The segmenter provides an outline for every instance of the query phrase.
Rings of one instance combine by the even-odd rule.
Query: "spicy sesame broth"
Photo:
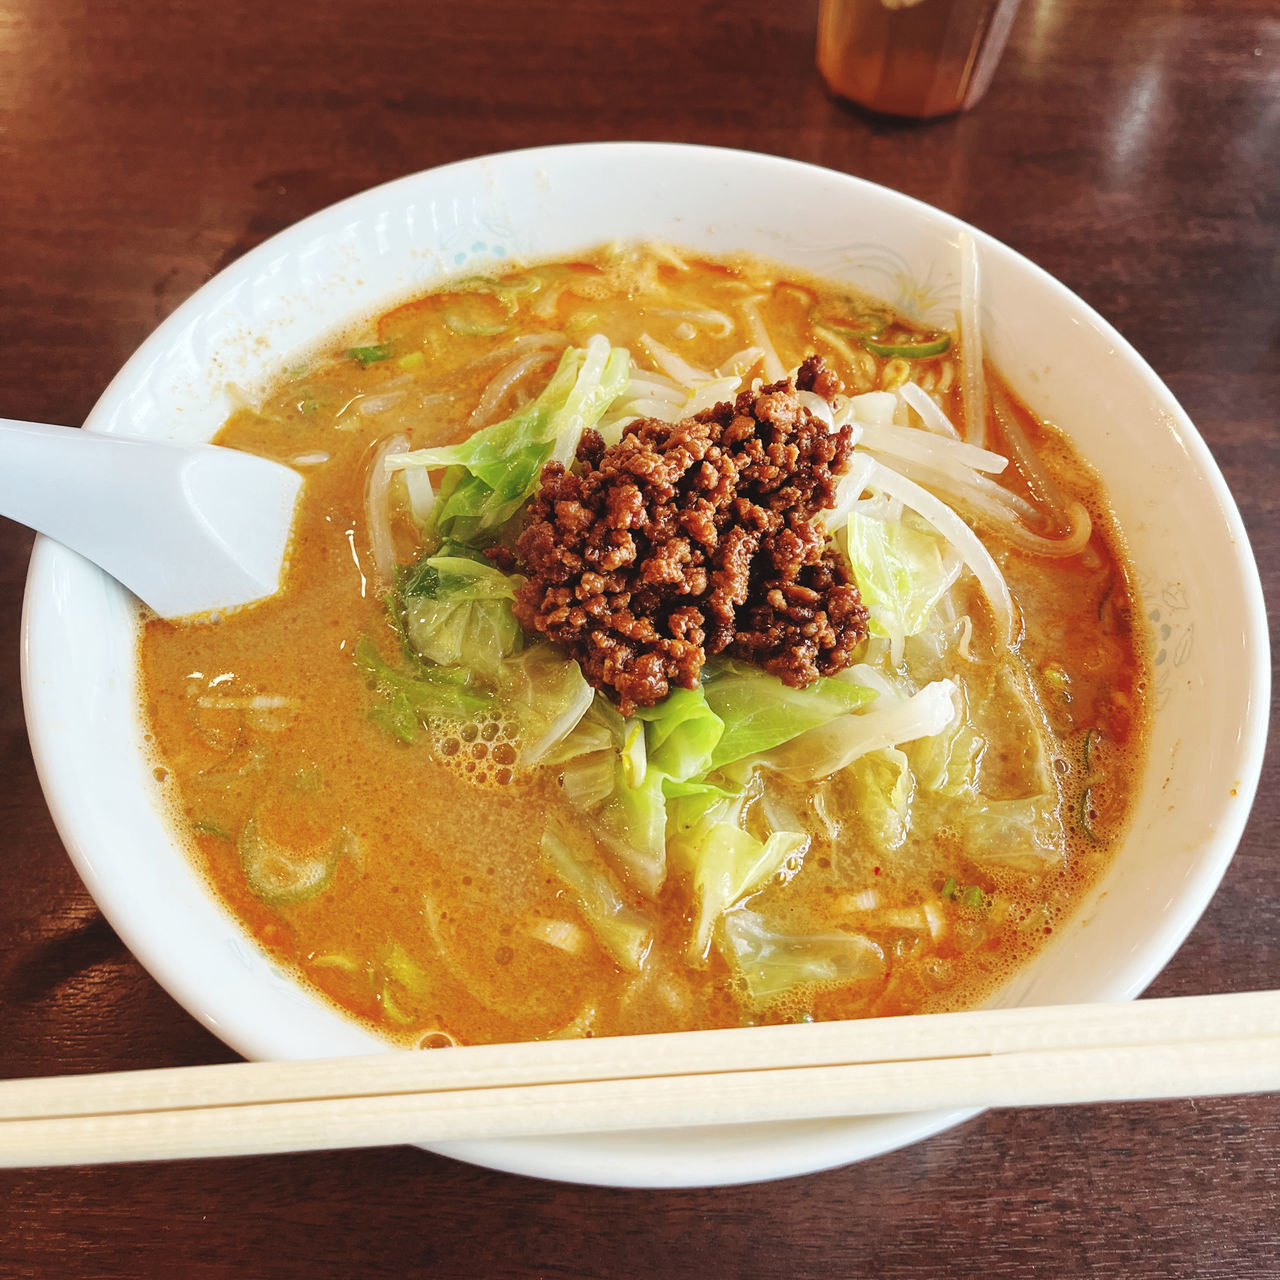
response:
[[[657,906],[654,945],[642,976],[622,973],[598,947],[541,859],[538,843],[552,809],[575,821],[552,775],[511,776],[511,732],[497,723],[443,730],[408,747],[369,721],[369,694],[351,656],[358,637],[372,636],[389,659],[398,646],[375,586],[362,510],[368,461],[379,440],[406,431],[414,448],[455,441],[514,339],[556,332],[577,343],[598,332],[642,358],[644,332],[702,368],[718,369],[751,343],[754,308],[787,368],[819,350],[852,392],[896,387],[909,375],[962,418],[952,355],[913,361],[874,355],[828,321],[887,309],[883,305],[756,262],[682,262],[644,251],[602,251],[579,260],[512,271],[488,294],[465,283],[398,307],[289,375],[257,406],[233,414],[218,441],[298,465],[306,477],[292,557],[279,596],[210,625],[148,621],[139,645],[146,714],[174,818],[214,891],[268,952],[351,1015],[408,1044],[441,1030],[464,1042],[686,1029],[762,1020],[897,1013],[974,1003],[1038,949],[1100,871],[1123,823],[1129,778],[1141,745],[1143,664],[1133,630],[1133,595],[1114,526],[1095,479],[1056,433],[1014,406],[1061,487],[1091,507],[1095,534],[1082,556],[1052,563],[991,543],[1027,620],[1021,692],[1005,688],[1012,676],[990,661],[970,683],[971,711],[987,730],[1014,743],[1030,697],[1059,735],[1048,764],[1066,779],[1060,815],[1068,856],[1045,871],[992,870],[970,858],[928,796],[916,796],[911,830],[892,854],[869,857],[857,783],[845,774],[790,800],[814,835],[802,869],[753,900],[796,931],[865,928],[869,896],[901,917],[874,934],[889,960],[884,981],[803,993],[754,1009],[716,952],[704,970],[685,963],[692,908],[677,877],[670,877]],[[250,890],[237,844],[251,816],[263,836],[289,849],[320,849],[345,830],[355,839],[322,892],[303,901],[268,905]],[[992,651],[986,609],[974,598],[972,651],[978,659]],[[491,406],[499,417],[538,387],[554,361]],[[881,340],[898,344],[931,336],[890,315]],[[416,532],[405,515],[394,524],[399,560],[416,555]],[[1014,748],[1000,765],[1012,789],[1030,766]],[[924,901],[943,925],[937,937],[920,914]],[[547,943],[568,929],[578,951]],[[377,354],[367,365],[347,349]]]

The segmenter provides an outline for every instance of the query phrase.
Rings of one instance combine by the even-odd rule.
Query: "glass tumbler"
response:
[[[930,119],[972,107],[986,91],[1006,42],[1020,0],[821,0],[817,54],[818,68],[833,93],[881,114]]]

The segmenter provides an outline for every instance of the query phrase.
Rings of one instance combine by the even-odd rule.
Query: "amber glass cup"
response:
[[[832,92],[871,110],[889,115],[922,118],[941,116],[969,108],[985,94],[1008,37],[1019,0],[821,0],[816,62]]]

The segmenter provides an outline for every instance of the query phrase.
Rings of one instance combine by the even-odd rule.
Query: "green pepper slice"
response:
[[[1078,825],[1089,840],[1094,843],[1100,843],[1094,824],[1095,816],[1092,799],[1092,787],[1086,787],[1081,796],[1078,804],[1077,817]]]
[[[881,343],[865,336],[862,341],[865,348],[875,356],[910,359],[922,359],[940,355],[947,351],[952,343],[949,335],[943,335],[937,338],[925,342],[911,343]]]
[[[890,325],[890,318],[887,314],[873,312],[837,313],[828,310],[818,314],[811,314],[811,320],[816,323],[858,338],[877,338]]]

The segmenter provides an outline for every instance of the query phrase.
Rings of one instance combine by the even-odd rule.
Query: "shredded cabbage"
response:
[[[891,850],[900,848],[905,841],[910,828],[912,798],[915,791],[915,779],[907,755],[897,748],[886,748],[865,755],[852,766],[853,793],[857,801],[857,810],[877,848]]]
[[[599,941],[622,967],[635,971],[640,971],[652,943],[652,927],[646,918],[626,901],[619,888],[598,859],[581,856],[570,844],[563,829],[553,822],[543,834],[541,846],[552,867],[573,893],[583,914]]]
[[[463,671],[492,689],[506,710],[514,714],[522,729],[521,765],[530,766],[543,760],[577,725],[595,698],[578,664],[547,644],[536,644],[521,652],[522,634],[511,608],[519,578],[509,577],[464,545],[448,540],[439,551],[401,572],[389,607],[393,616],[402,619],[404,640],[413,657],[422,660],[421,675],[435,681],[440,670]]]
[[[396,590],[401,603],[405,634],[411,648],[421,658],[441,666],[460,665],[468,667],[490,683],[497,679],[503,662],[521,644],[521,633],[511,608],[516,582],[462,545],[446,542],[437,554],[426,557],[400,576]]]
[[[642,894],[655,898],[666,876],[668,794],[708,771],[712,752],[724,726],[708,706],[702,688],[695,690],[674,689],[659,705],[639,709],[631,726],[598,694],[591,714],[586,715],[585,733],[571,735],[564,749],[569,750],[578,742],[591,749],[567,761],[563,777],[565,794],[572,804],[589,817],[594,831]],[[638,746],[633,729],[639,725],[644,747]],[[608,743],[599,747],[602,728]]]
[[[663,788],[663,775],[657,771],[649,771],[640,786],[627,785],[621,760],[616,752],[610,752],[613,784],[607,797],[595,812],[593,827],[629,878],[646,897],[655,899],[665,879],[667,866],[666,833],[666,798]]]
[[[921,487],[880,463],[875,463],[867,483],[902,502],[920,515],[954,546],[964,561],[974,573],[988,598],[999,635],[1004,645],[1012,644],[1015,635],[1016,617],[1012,598],[1004,578],[991,555],[978,537],[950,507]]]
[[[760,1001],[775,998],[800,985],[876,979],[883,973],[884,953],[879,945],[863,935],[845,933],[794,935],[775,930],[764,916],[740,907],[725,914],[722,930],[727,958],[745,982],[752,997]]]
[[[804,734],[764,756],[761,763],[797,781],[810,781],[832,775],[865,754],[941,732],[954,718],[957,687],[953,680],[943,679],[930,684],[916,693],[901,700],[883,693],[867,712],[844,715]]]
[[[936,534],[910,526],[905,520],[888,521],[852,512],[841,537],[865,606],[869,609],[870,633],[890,639],[890,661],[895,667],[902,661],[904,640],[924,630],[937,603],[958,578],[961,566],[959,559]]]
[[[872,691],[836,680],[820,679],[803,689],[792,689],[776,677],[740,662],[721,661],[709,664],[704,674],[705,703],[723,723],[723,732],[710,757],[710,768],[719,768],[748,757],[760,755],[793,738],[840,715],[860,708],[875,697]]]
[[[558,744],[549,750],[542,763],[549,765],[562,764],[575,758],[594,754],[614,748],[625,741],[624,720],[614,706],[602,695],[597,693],[581,718],[570,733]]]
[[[940,734],[918,739],[910,745],[907,752],[916,778],[924,789],[952,798],[973,795],[979,762],[986,747],[985,739],[970,724],[967,714],[962,710]]]
[[[1063,824],[1059,815],[1060,791],[1052,776],[1047,746],[1050,730],[1025,678],[1009,661],[996,675],[1001,731],[1019,750],[1002,752],[996,761],[986,757],[987,737],[980,731],[982,716],[969,710],[966,699],[960,698],[955,718],[936,735],[913,742],[906,750],[920,788],[939,799],[938,813],[964,844],[967,857],[980,864],[1034,870],[1064,857]]]
[[[380,700],[370,709],[369,716],[374,723],[407,743],[416,742],[420,737],[423,721],[431,716],[465,717],[489,705],[491,698],[485,691],[469,687],[470,672],[464,667],[424,667],[420,663],[412,673],[395,669],[383,658],[372,641],[365,637],[356,643],[353,657],[356,665]]]
[[[689,874],[697,904],[697,916],[689,954],[696,960],[705,959],[711,946],[713,929],[722,915],[735,904],[759,890],[791,860],[795,871],[809,843],[809,836],[799,831],[774,831],[763,842],[746,831],[725,811],[734,809],[734,803],[712,794],[706,798],[704,818],[678,830],[671,840],[671,855],[680,861]],[[692,801],[691,796],[680,803],[687,823]]]
[[[594,427],[611,404],[627,389],[631,356],[625,348],[610,348],[607,340],[596,334],[584,348],[567,348],[544,392],[512,416],[474,433],[458,445],[412,451],[387,457],[386,466],[393,471],[417,467],[447,469],[431,514],[439,533],[472,543],[504,525],[536,490],[543,465],[553,460],[569,464],[584,429]]]
[[[725,729],[724,721],[711,709],[704,687],[693,689],[676,688],[655,706],[637,708],[635,717],[646,724],[645,735],[648,769],[658,771],[674,782],[683,782],[706,773],[712,766],[713,755]]]
[[[500,671],[500,696],[505,706],[513,710],[521,726],[522,745],[518,762],[521,767],[530,767],[541,762],[575,729],[593,702],[596,694],[584,677],[578,663],[566,657],[549,644],[536,644],[504,662]]]
[[[633,722],[624,722],[601,696],[562,746],[564,792],[572,804],[591,818],[593,829],[638,888],[649,897],[655,896],[666,875],[668,844],[678,835],[683,868],[692,874],[697,895],[704,901],[698,943],[704,954],[707,931],[727,902],[716,907],[707,886],[723,872],[723,858],[750,859],[750,842],[769,848],[769,857],[784,858],[808,842],[800,832],[775,832],[784,842],[757,841],[739,827],[741,786],[721,786],[707,779],[725,766],[763,755],[770,749],[867,703],[875,693],[852,684],[826,679],[805,690],[790,689],[774,677],[739,663],[717,662],[708,671],[705,683],[695,690],[675,689],[656,706],[637,709]],[[581,754],[567,755],[579,745]]]

